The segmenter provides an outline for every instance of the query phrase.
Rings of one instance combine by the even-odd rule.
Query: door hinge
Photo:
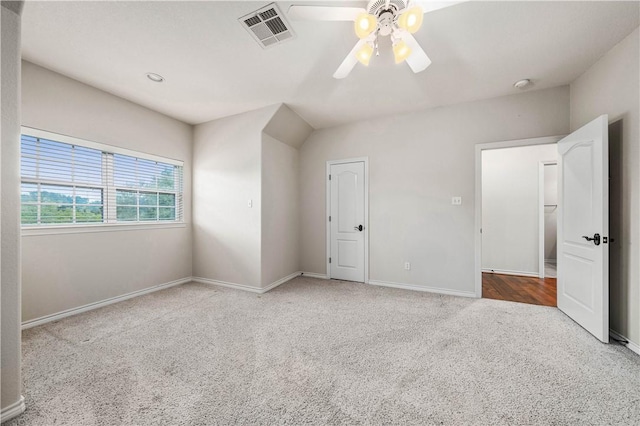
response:
[[[331,173],[329,176],[329,180],[331,180]]]
[[[329,222],[331,222],[331,216],[329,216]]]
[[[331,263],[331,257],[329,257],[329,263]]]

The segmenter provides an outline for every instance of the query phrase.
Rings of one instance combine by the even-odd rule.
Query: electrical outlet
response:
[[[404,267],[405,270],[411,270],[411,266],[410,262],[405,262]]]
[[[462,205],[462,197],[458,196],[454,196],[453,198],[452,196],[452,205]]]
[[[252,208],[252,201],[250,198],[248,201],[248,208]]]

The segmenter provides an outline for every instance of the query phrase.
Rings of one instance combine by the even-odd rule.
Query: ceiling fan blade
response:
[[[304,20],[327,21],[355,21],[358,15],[366,12],[364,8],[344,7],[316,6],[293,5],[288,8],[287,16],[293,20]]]
[[[351,71],[358,62],[356,55],[356,52],[368,41],[365,39],[361,39],[356,44],[343,61],[333,75],[334,78],[339,79],[345,78]]]
[[[429,58],[413,35],[406,31],[403,31],[401,36],[402,40],[406,43],[411,50],[411,54],[407,57],[406,62],[415,74],[426,69],[432,62]]]
[[[449,1],[427,1],[423,0],[416,3],[423,9],[423,12],[426,13],[441,9],[461,3],[468,1],[469,0]]]

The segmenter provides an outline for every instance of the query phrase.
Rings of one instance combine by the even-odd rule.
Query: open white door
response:
[[[559,200],[558,219],[558,265],[557,298],[558,308],[604,343],[609,342],[608,227],[608,116],[604,114],[558,142],[558,196]]]

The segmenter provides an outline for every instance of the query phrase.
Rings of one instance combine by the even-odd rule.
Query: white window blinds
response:
[[[160,158],[125,150],[40,131],[23,129],[21,141],[21,220],[23,226],[119,223],[181,222],[183,218],[183,168],[180,162],[168,159],[164,163]]]
[[[177,168],[169,164],[118,154],[114,154],[109,160],[108,170],[113,170],[112,174],[115,188],[115,195],[116,217],[118,221],[134,221],[138,222],[155,221],[173,221],[182,214],[178,207],[181,203],[181,183],[182,172],[178,173]]]

